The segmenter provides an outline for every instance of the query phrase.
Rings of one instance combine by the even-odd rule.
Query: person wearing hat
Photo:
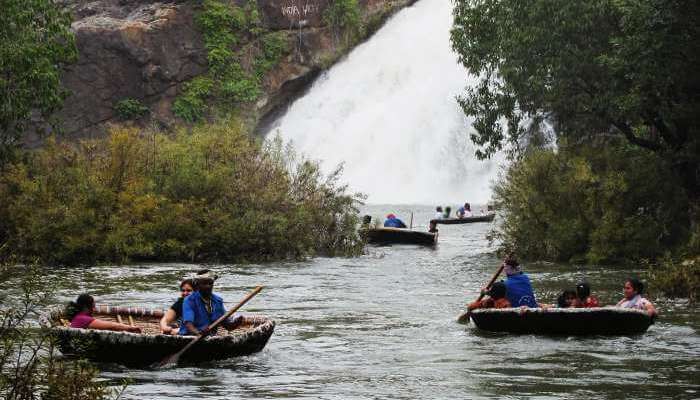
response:
[[[226,313],[223,300],[221,297],[213,293],[214,282],[218,277],[209,270],[203,270],[198,272],[193,279],[196,291],[185,298],[183,302],[182,321],[179,332],[180,335],[204,335],[217,332],[209,332],[209,326],[215,321]],[[237,316],[223,321],[220,325],[229,330],[235,329],[242,321],[242,316]]]
[[[391,214],[388,214],[384,223],[384,227],[399,228],[407,228],[407,227],[404,222],[397,218],[394,214],[390,213]]]
[[[505,281],[507,297],[513,307],[521,307],[538,308],[539,306],[536,300],[528,275],[523,272],[520,266],[515,258],[509,255],[504,261],[503,265],[507,278]]]

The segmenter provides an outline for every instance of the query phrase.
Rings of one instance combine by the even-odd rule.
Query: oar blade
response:
[[[457,323],[461,324],[468,325],[470,321],[470,314],[467,310],[459,315],[457,319]]]

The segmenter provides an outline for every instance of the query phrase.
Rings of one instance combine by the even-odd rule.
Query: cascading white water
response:
[[[310,158],[321,160],[323,169],[329,171],[342,162],[345,166],[344,178],[353,190],[368,194],[368,203],[417,204],[455,204],[467,201],[483,204],[490,198],[490,182],[497,174],[498,162],[477,160],[469,138],[470,124],[461,111],[455,97],[473,80],[458,63],[449,43],[452,3],[448,0],[422,0],[396,15],[367,42],[357,47],[343,60],[320,77],[305,96],[294,102],[269,133],[278,132],[285,141],[291,141],[296,149]]]

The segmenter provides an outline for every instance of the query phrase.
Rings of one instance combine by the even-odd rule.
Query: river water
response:
[[[207,398],[212,399],[255,398],[393,399],[402,398],[625,398],[648,399],[671,398],[700,398],[700,314],[685,303],[650,296],[662,315],[646,334],[629,337],[565,337],[521,336],[486,333],[454,322],[464,304],[477,296],[479,288],[488,280],[499,263],[485,238],[491,224],[441,226],[438,248],[432,249],[410,246],[371,247],[359,258],[317,258],[302,262],[273,263],[261,265],[213,265],[220,277],[214,289],[231,305],[257,284],[264,284],[266,289],[245,307],[245,311],[265,313],[277,322],[276,330],[265,350],[255,355],[192,366],[158,371],[130,369],[117,365],[100,365],[104,378],[118,382],[125,378],[132,379],[123,399]],[[202,266],[184,264],[161,264],[153,265],[113,266],[53,273],[60,286],[59,299],[65,301],[83,290],[94,294],[101,304],[167,307],[175,298],[178,280]],[[621,298],[621,284],[630,271],[608,268],[525,264],[540,301],[554,302],[558,291],[585,276],[605,305]],[[371,206],[364,211],[376,216],[394,211],[408,223],[413,210],[415,227],[424,228],[432,212],[427,207]]]

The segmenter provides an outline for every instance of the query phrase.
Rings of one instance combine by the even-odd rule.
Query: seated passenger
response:
[[[172,304],[161,319],[160,324],[161,333],[166,334],[177,334],[179,327],[173,327],[172,324],[176,323],[180,326],[181,322],[183,307],[183,300],[194,291],[194,287],[192,279],[185,279],[180,284],[180,295],[176,302]]]
[[[577,295],[575,291],[570,289],[565,289],[560,295],[557,300],[557,308],[573,308],[578,307],[578,302]]]
[[[461,218],[465,218],[472,217],[472,212],[470,207],[470,203],[465,203],[464,206],[459,208],[457,212],[457,217],[461,219]]]
[[[404,222],[399,219],[393,214],[388,214],[384,223],[384,227],[401,228],[407,228],[407,227]]]
[[[505,283],[507,290],[507,298],[513,307],[524,307],[537,308],[538,306],[528,275],[523,272],[516,259],[509,255],[504,261],[503,267],[507,277]]]
[[[437,206],[436,208],[436,212],[434,216],[434,219],[443,219],[443,214],[444,216],[443,210],[441,206]]]
[[[469,311],[480,308],[510,308],[511,304],[506,297],[506,285],[502,282],[495,282],[488,291],[488,295],[482,299],[471,303],[468,307]]]
[[[642,296],[644,286],[642,282],[634,278],[630,278],[625,281],[623,289],[624,298],[616,305],[617,307],[637,309],[646,311],[652,318],[657,315],[657,311],[651,302]]]
[[[135,333],[141,333],[141,328],[116,322],[106,321],[94,318],[92,315],[95,309],[95,302],[93,297],[88,294],[80,294],[75,302],[70,302],[66,310],[66,316],[70,323],[71,328],[119,331],[125,331]]]
[[[450,206],[446,206],[444,210],[443,218],[445,219],[450,218],[451,211],[451,207]]]
[[[578,307],[587,308],[600,307],[598,299],[590,294],[590,285],[585,282],[579,282],[576,287],[576,293],[578,300]]]
[[[216,328],[214,332],[209,332],[209,326],[226,313],[222,298],[213,293],[214,280],[218,277],[212,274],[209,270],[201,270],[194,279],[195,291],[184,299],[183,304],[182,323],[178,334],[185,335],[216,334]],[[221,326],[228,330],[234,330],[242,321],[242,316],[236,316],[235,318],[222,321]]]

